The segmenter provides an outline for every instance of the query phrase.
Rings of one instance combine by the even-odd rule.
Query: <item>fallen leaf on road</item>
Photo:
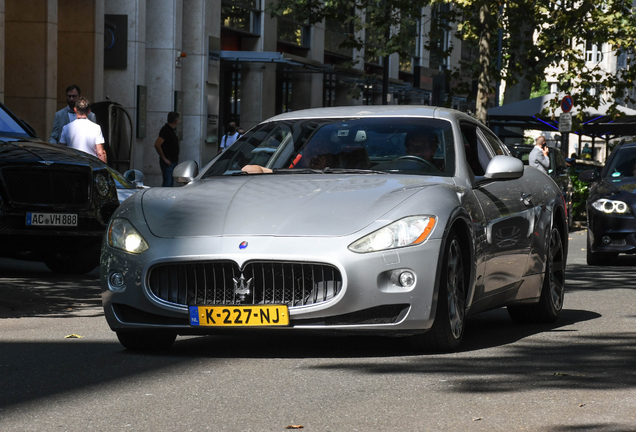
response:
[[[578,407],[583,407],[587,404],[583,403],[578,405],[580,406]]]
[[[473,418],[472,421],[479,421],[483,419],[482,417],[476,417],[478,418]]]
[[[76,334],[73,334],[65,336],[65,338],[80,338],[84,337]]]
[[[552,375],[556,376],[569,376],[569,374],[565,373],[557,372]]]
[[[305,427],[302,425],[290,425],[285,428],[286,429],[302,429]]]

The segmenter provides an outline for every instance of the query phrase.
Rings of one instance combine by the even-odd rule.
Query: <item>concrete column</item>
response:
[[[151,186],[160,186],[162,182],[158,156],[153,147],[155,141],[161,128],[166,122],[168,113],[174,110],[174,91],[181,91],[181,81],[182,67],[176,67],[177,52],[182,51],[182,24],[183,0],[146,0],[146,73],[145,80],[147,87],[147,136],[144,143],[143,171],[146,177],[145,183]]]
[[[57,109],[60,109],[66,105],[65,90],[70,84],[76,84],[81,88],[83,96],[87,97],[91,102],[98,102],[104,99],[103,89],[104,15],[104,0],[87,0],[79,2],[75,0],[58,0],[58,9],[57,96]]]
[[[182,61],[182,80],[184,97],[183,128],[184,133],[180,151],[180,160],[192,159],[198,162],[200,166],[208,162],[217,152],[216,143],[206,143],[207,131],[207,103],[208,89],[206,83],[209,57],[208,36],[212,31],[213,8],[219,5],[213,5],[213,0],[183,0],[183,21],[188,24],[183,27],[183,49],[187,56]],[[218,92],[218,86],[214,89]]]
[[[57,0],[7,0],[5,6],[5,70],[11,71],[5,75],[5,102],[16,115],[30,123],[34,128],[39,137],[47,141],[51,131],[56,110],[57,57],[58,27],[57,23],[58,17]]]
[[[144,153],[147,151],[154,155],[155,151],[144,146],[145,139],[136,137],[136,123],[138,102],[136,98],[138,85],[145,85],[146,35],[146,0],[110,0],[105,3],[105,14],[127,15],[128,30],[127,53],[127,69],[104,69],[104,98],[109,97],[113,101],[121,104],[131,117],[133,122],[133,156],[132,167],[143,172]],[[154,140],[156,131],[147,131],[147,135],[153,135],[149,138]]]
[[[4,91],[5,73],[5,60],[4,56],[5,48],[5,0],[0,0],[0,53],[4,54],[0,56],[0,102],[4,103],[5,89]]]

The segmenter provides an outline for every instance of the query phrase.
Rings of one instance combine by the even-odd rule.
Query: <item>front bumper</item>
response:
[[[636,219],[633,214],[623,215],[607,214],[594,209],[588,206],[588,234],[590,242],[590,252],[595,253],[636,253]]]
[[[111,328],[116,331],[150,330],[167,330],[182,334],[215,334],[247,329],[228,327],[206,327],[190,326],[188,306],[177,304],[160,299],[149,289],[149,269],[161,263],[197,263],[223,260],[235,262],[241,269],[253,261],[269,261],[325,263],[339,269],[342,279],[342,287],[336,297],[321,303],[289,307],[290,326],[276,329],[302,329],[318,331],[392,333],[417,333],[427,330],[432,324],[437,289],[436,285],[441,239],[430,239],[421,245],[382,252],[359,254],[348,251],[347,246],[358,237],[352,236],[339,238],[304,237],[300,238],[262,237],[234,237],[167,239],[152,237],[150,249],[139,255],[132,255],[103,244],[100,273],[103,303],[106,318]],[[416,276],[416,283],[408,289],[395,283],[395,275],[410,269]],[[115,289],[108,280],[114,271],[124,274],[124,289]],[[247,241],[248,248],[240,251],[238,244]],[[259,330],[272,328],[259,326]]]

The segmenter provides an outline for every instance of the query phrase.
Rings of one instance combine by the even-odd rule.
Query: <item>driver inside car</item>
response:
[[[442,169],[434,159],[434,156],[438,147],[438,139],[437,135],[434,131],[426,130],[418,130],[407,134],[405,141],[405,146],[407,155],[424,160],[434,166],[438,169]]]

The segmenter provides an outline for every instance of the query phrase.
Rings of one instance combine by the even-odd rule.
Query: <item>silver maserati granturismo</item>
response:
[[[513,157],[497,137],[474,118],[454,110],[432,107],[398,106],[363,106],[303,110],[276,116],[254,127],[200,170],[194,160],[180,163],[173,175],[184,187],[144,189],[127,199],[113,215],[104,238],[101,257],[101,283],[106,320],[124,347],[131,349],[168,348],[179,335],[201,335],[267,331],[304,331],[405,336],[417,350],[452,351],[460,347],[468,315],[505,306],[514,322],[554,322],[563,307],[567,233],[567,212],[559,188],[547,175]]]

